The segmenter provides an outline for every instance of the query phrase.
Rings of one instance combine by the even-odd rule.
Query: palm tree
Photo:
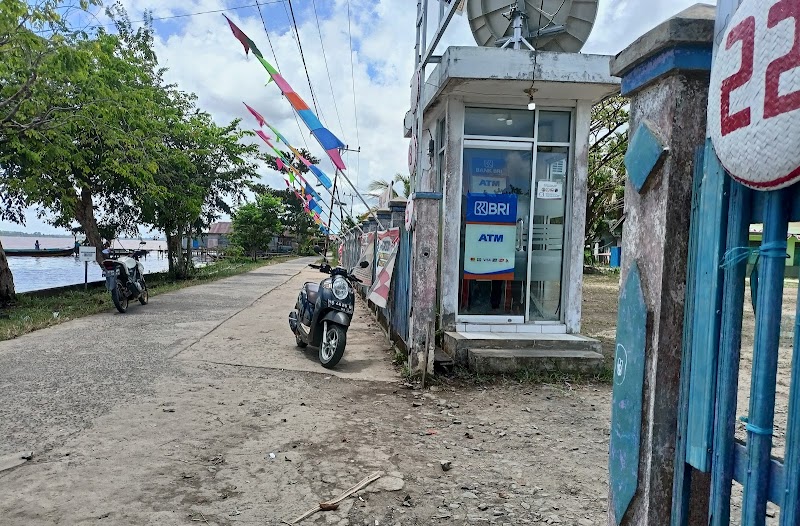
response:
[[[409,176],[396,173],[393,180],[385,180],[381,179],[372,181],[369,185],[367,189],[370,194],[374,196],[378,196],[384,193],[388,187],[392,186],[392,197],[401,197],[408,199],[411,193],[411,181]],[[398,194],[393,185],[398,182],[403,184],[403,194]]]

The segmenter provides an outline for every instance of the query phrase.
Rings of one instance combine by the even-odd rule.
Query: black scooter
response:
[[[340,267],[333,268],[325,262],[321,265],[308,265],[330,275],[318,284],[311,282],[305,283],[298,297],[295,309],[289,313],[289,326],[295,336],[298,347],[304,348],[308,345],[319,348],[319,360],[324,368],[334,368],[344,355],[347,331],[353,317],[355,301],[354,284],[362,282],[350,272]],[[366,268],[369,264],[363,261],[360,268]]]

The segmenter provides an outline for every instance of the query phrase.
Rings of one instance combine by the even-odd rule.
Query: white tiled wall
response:
[[[460,323],[456,324],[456,331],[464,333],[484,333],[488,332],[495,333],[515,333],[538,334],[566,334],[566,325],[555,322],[540,322],[542,323],[518,324],[506,324],[490,325],[482,324]]]

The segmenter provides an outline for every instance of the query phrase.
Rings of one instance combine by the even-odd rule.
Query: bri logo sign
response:
[[[513,194],[494,194],[470,193],[467,197],[467,223],[484,223],[507,224],[515,224],[517,213],[517,196]]]
[[[501,203],[482,201],[476,201],[474,212],[476,216],[501,215],[506,216],[510,215],[510,204],[506,203]]]

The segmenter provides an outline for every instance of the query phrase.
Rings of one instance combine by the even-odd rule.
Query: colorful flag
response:
[[[234,35],[242,44],[247,55],[250,49],[255,55],[269,74],[271,79],[279,88],[316,139],[326,152],[337,169],[345,170],[346,168],[340,154],[340,150],[345,148],[345,144],[326,128],[322,124],[306,103],[300,96],[277,71],[269,62],[264,59],[263,55],[248,36],[229,19],[225,17]]]
[[[259,125],[263,127],[266,123],[264,117],[251,107],[248,104],[244,103],[246,107],[256,119],[258,121]]]
[[[266,121],[264,117],[245,103],[245,106],[249,109],[261,126],[265,125],[272,130],[279,142],[283,142],[292,152],[298,160],[299,160],[309,169],[326,189],[330,190],[332,187],[332,183],[329,177],[320,169],[303,156],[300,151],[291,146],[291,145],[280,132]],[[254,130],[256,134],[264,140],[278,155],[280,160],[299,176],[300,174],[286,159],[283,152],[273,145],[269,136],[261,130]]]

